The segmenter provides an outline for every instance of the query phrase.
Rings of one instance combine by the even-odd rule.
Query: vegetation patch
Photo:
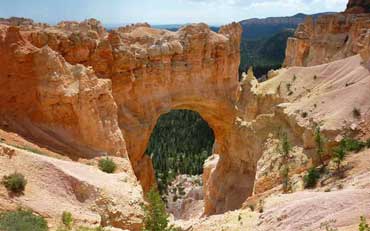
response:
[[[114,161],[108,157],[100,159],[98,165],[100,170],[107,173],[113,173],[116,169],[117,167]]]
[[[42,217],[34,214],[30,211],[22,210],[18,210],[16,211],[6,212],[0,214],[0,230],[3,231],[47,231],[48,229],[47,223],[45,219]]]
[[[211,155],[214,141],[214,136],[213,131],[197,112],[186,110],[174,110],[166,114],[160,116],[151,136],[146,153],[151,156],[157,180],[159,191],[163,194],[167,192],[168,185],[174,180],[176,176],[181,174],[194,175],[202,174],[204,161]]]
[[[360,151],[367,146],[369,141],[365,142],[350,138],[346,138],[342,139],[339,145],[342,148],[346,151],[351,151],[358,152]]]
[[[15,173],[8,175],[4,176],[2,180],[2,184],[6,187],[8,191],[10,191],[14,193],[20,193],[24,191],[27,183],[27,181],[23,174],[15,172]]]
[[[320,172],[314,167],[313,167],[309,169],[307,173],[304,177],[304,182],[305,188],[314,188],[316,186],[317,182],[320,177]]]

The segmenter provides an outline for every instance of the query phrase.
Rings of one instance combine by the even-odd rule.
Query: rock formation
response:
[[[362,54],[369,66],[368,50],[370,39],[370,27],[369,14],[362,14],[343,13],[337,14],[320,16],[315,22],[311,17],[307,17],[305,22],[299,25],[293,37],[288,39],[284,66],[309,66],[321,64],[342,59],[357,54]]]
[[[218,33],[211,31],[206,24],[190,24],[175,32],[154,29],[146,24],[137,24],[119,28],[108,33],[97,20],[91,19],[80,23],[66,21],[54,26],[33,23],[22,20],[0,20],[0,130],[15,132],[31,142],[61,155],[70,157],[64,161],[23,152],[10,162],[14,168],[34,171],[37,176],[32,182],[30,190],[37,193],[43,187],[43,182],[48,170],[61,174],[50,174],[52,181],[72,185],[66,193],[72,195],[69,199],[74,202],[79,201],[85,212],[91,215],[88,221],[121,228],[139,230],[141,225],[141,213],[139,205],[143,196],[135,178],[139,180],[144,191],[148,191],[154,183],[154,172],[150,158],[144,154],[152,131],[160,115],[174,109],[187,109],[197,111],[208,123],[215,133],[214,155],[204,166],[204,215],[210,215],[240,208],[243,204],[268,196],[280,185],[279,173],[281,160],[274,150],[281,132],[286,132],[294,147],[292,155],[291,176],[297,176],[318,161],[314,155],[314,127],[320,125],[323,133],[327,138],[325,159],[329,158],[333,146],[347,133],[363,138],[368,135],[370,117],[368,112],[369,92],[369,14],[354,14],[348,13],[322,16],[315,22],[310,18],[296,30],[295,37],[288,40],[287,55],[285,65],[289,67],[269,73],[270,80],[259,84],[250,69],[239,83],[238,73],[241,26],[235,23],[221,27]],[[93,166],[87,166],[81,163],[90,163],[106,155],[118,158],[126,167],[111,176],[103,174]],[[19,199],[19,203],[54,218],[61,211],[44,209]],[[74,188],[88,185],[89,201],[82,201]],[[44,192],[56,201],[60,201],[58,190],[48,189]],[[3,157],[0,163],[0,173],[10,172]],[[47,165],[46,169],[33,169],[32,163]],[[4,193],[0,198],[6,198],[5,206],[13,205]],[[360,111],[359,118],[353,116],[354,106]],[[127,193],[131,195],[123,203],[119,202],[120,197],[125,197]],[[276,218],[270,214],[263,214],[271,221]],[[122,212],[131,211],[128,216]],[[328,64],[312,66],[332,61]],[[361,198],[367,196],[359,192]],[[122,187],[129,190],[116,189]],[[265,223],[264,227],[272,227]]]
[[[96,20],[88,20],[82,23],[64,22],[54,27],[33,25],[18,29],[14,27],[3,26],[3,55],[4,63],[10,63],[9,58],[25,52],[29,66],[20,67],[21,61],[3,67],[2,77],[4,89],[13,84],[7,78],[14,75],[13,81],[22,82],[14,92],[4,91],[2,116],[13,130],[31,137],[38,142],[59,152],[67,154],[74,158],[81,157],[88,158],[105,155],[125,156],[128,152],[135,174],[142,183],[144,189],[148,190],[154,182],[154,176],[150,160],[144,154],[152,130],[159,116],[173,109],[188,109],[198,111],[214,130],[216,138],[215,152],[222,156],[219,166],[210,179],[208,193],[205,201],[207,214],[223,211],[239,207],[246,197],[252,193],[255,167],[241,164],[235,157],[242,156],[248,163],[250,154],[244,156],[245,147],[238,145],[240,138],[239,132],[233,132],[235,127],[234,121],[236,113],[235,104],[238,94],[239,84],[238,80],[239,48],[241,28],[237,23],[221,27],[219,33],[212,32],[206,24],[194,24],[185,27],[176,32],[152,29],[146,24],[133,25],[115,30],[107,34]],[[32,84],[18,79],[24,73],[32,73],[33,78],[27,78]],[[234,186],[240,177],[248,179],[247,183],[240,188]],[[28,95],[23,102],[17,100],[20,94]],[[230,174],[225,177],[225,182],[219,182],[218,177],[224,177],[225,173]],[[30,110],[31,102],[39,102]],[[11,50],[19,46],[22,52]],[[16,106],[11,108],[5,106],[12,103]],[[92,116],[81,117],[82,113]],[[41,132],[35,134],[34,130]]]
[[[349,1],[347,5],[347,9],[344,11],[347,13],[352,13],[350,14],[357,13],[370,13],[370,1],[368,0],[349,0]]]

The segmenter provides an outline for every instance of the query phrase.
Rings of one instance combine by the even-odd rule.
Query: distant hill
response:
[[[150,25],[154,28],[159,29],[164,29],[172,31],[176,31],[182,27],[186,25],[189,25],[187,24],[166,24],[168,25],[164,24],[166,25]],[[218,31],[220,27],[216,26],[209,26],[212,31],[217,32],[218,32]]]
[[[256,77],[259,78],[266,74],[270,70],[280,68],[284,60],[287,39],[293,35],[295,30],[299,24],[303,22],[308,15],[300,13],[292,16],[282,17],[272,17],[261,19],[254,18],[240,21],[240,23],[243,29],[241,45],[241,57],[240,72],[244,72],[251,66],[253,66]],[[321,15],[332,14],[334,12],[326,12],[311,15],[315,19]]]
[[[308,15],[300,13],[292,16],[282,17],[271,17],[260,19],[254,18],[240,21],[241,27],[242,25],[243,31],[242,38],[250,40],[251,39],[257,39],[269,37],[274,34],[283,30],[288,29],[295,29],[299,24],[303,22]],[[330,14],[334,12],[326,12],[324,13],[320,13],[311,15],[315,19],[321,15]]]

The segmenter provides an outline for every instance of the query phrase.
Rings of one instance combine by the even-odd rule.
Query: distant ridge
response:
[[[299,24],[303,22],[305,18],[309,15],[301,13],[299,13],[292,16],[277,17],[259,18],[253,18],[239,21],[243,28],[243,32],[242,37],[247,40],[265,38],[270,36],[273,34],[277,33],[282,30],[287,29],[295,29]],[[334,14],[336,12],[326,12],[320,13],[310,15],[311,16],[315,19],[322,15]]]

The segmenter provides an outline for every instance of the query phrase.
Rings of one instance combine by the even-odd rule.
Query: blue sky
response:
[[[233,21],[239,21],[244,19],[256,17],[285,16],[292,15],[298,13],[314,13],[330,11],[343,11],[348,0],[238,0],[0,0],[0,17],[20,16],[32,18],[37,21],[52,23],[58,22],[62,20],[83,20],[87,18],[96,18],[100,20],[105,24],[113,24],[139,22],[148,22],[151,24],[178,24],[196,22],[203,22],[214,25],[224,24]]]

